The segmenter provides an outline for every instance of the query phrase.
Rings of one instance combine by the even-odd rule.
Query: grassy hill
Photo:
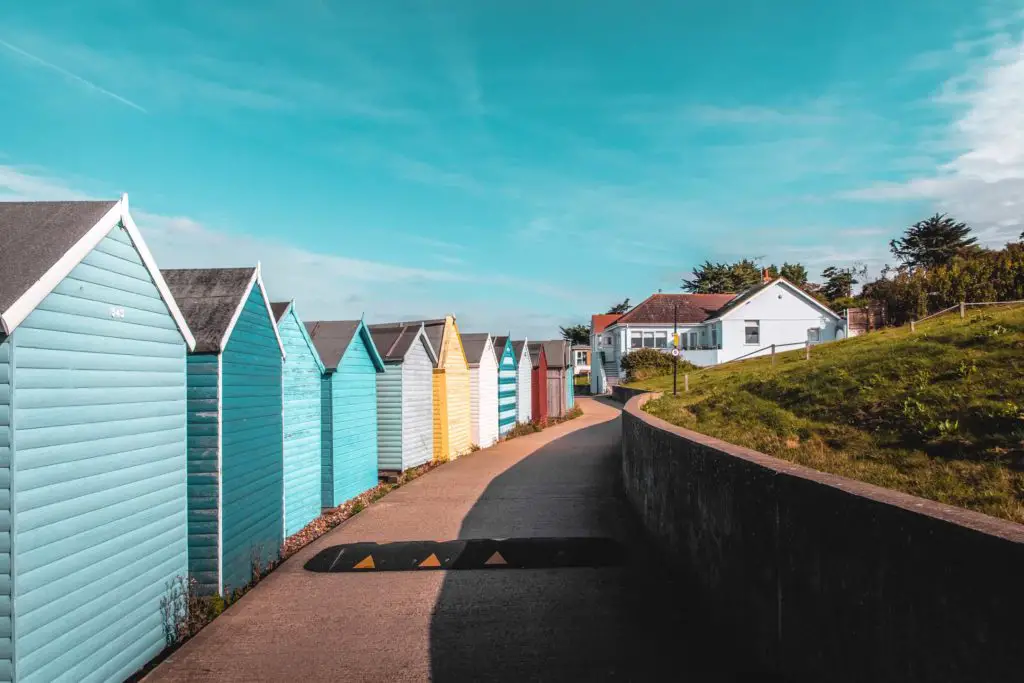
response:
[[[810,361],[803,360],[803,350],[778,355],[774,369],[764,357],[689,373],[691,393],[683,394],[681,376],[679,398],[668,395],[647,404],[647,411],[673,423],[807,466],[1024,523],[1024,308],[996,310],[973,309],[963,322],[956,313],[921,324],[913,335],[908,327],[885,330],[849,340],[814,347]],[[671,392],[670,376],[638,382],[635,386]]]

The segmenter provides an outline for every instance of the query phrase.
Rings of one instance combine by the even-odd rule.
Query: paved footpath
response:
[[[584,417],[462,457],[395,491],[291,558],[146,678],[151,683],[174,681],[582,681],[726,681],[701,634],[701,621],[665,575],[656,555],[647,547],[619,490],[619,410],[603,400],[580,399]],[[621,544],[619,566],[433,571],[373,571],[362,573],[316,573],[304,569],[305,563],[326,548],[345,543],[519,538],[523,537],[596,537],[613,539]]]

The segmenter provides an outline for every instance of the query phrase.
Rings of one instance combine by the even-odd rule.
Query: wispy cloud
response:
[[[811,103],[802,108],[785,109],[763,106],[744,106],[728,107],[713,105],[698,105],[686,108],[683,113],[696,122],[711,125],[813,125],[833,123],[840,117],[830,111],[831,107],[827,107],[819,103]]]
[[[994,50],[982,61],[973,63],[967,70],[950,78],[933,102],[953,114],[953,119],[946,132],[945,148],[958,150],[953,156],[927,173],[899,182],[879,183],[841,193],[840,198],[864,201],[916,201],[931,204],[935,209],[950,212],[974,225],[979,231],[980,242],[997,246],[1019,235],[1024,208],[1020,197],[1024,197],[1024,36],[1011,45]]]
[[[143,113],[149,113],[145,108],[131,100],[107,89],[58,65],[46,60],[0,38],[0,45],[37,65],[55,72],[87,88]]]

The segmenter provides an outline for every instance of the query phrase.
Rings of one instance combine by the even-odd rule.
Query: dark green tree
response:
[[[808,282],[808,274],[806,269],[801,263],[795,263],[791,264],[786,261],[779,270],[779,274],[790,282],[799,287],[804,287]]]
[[[682,289],[690,293],[736,293],[747,289],[761,282],[762,277],[761,270],[754,259],[743,259],[734,263],[715,263],[707,260],[694,270],[692,279],[682,279]]]
[[[563,339],[573,344],[585,345],[589,345],[590,341],[590,328],[586,325],[582,324],[578,324],[567,327],[560,327],[560,329]]]
[[[626,299],[610,308],[607,313],[610,314],[623,314],[629,311],[630,307],[630,299],[627,297]]]
[[[829,266],[821,272],[826,281],[822,286],[820,292],[829,302],[853,296],[853,287],[864,280],[867,275],[867,266],[858,262],[848,267]]]
[[[965,222],[959,222],[945,214],[935,214],[934,216],[918,222],[908,228],[902,237],[890,241],[890,248],[895,257],[902,263],[912,269],[921,268],[932,268],[949,263],[954,257],[976,248],[977,239],[970,236],[971,229]]]

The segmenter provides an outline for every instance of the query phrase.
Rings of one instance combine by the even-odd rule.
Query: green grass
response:
[[[690,393],[682,393],[683,380],[679,378],[679,398],[671,397],[671,375],[630,384],[670,393],[647,404],[646,410],[670,422],[807,466],[1024,523],[1024,309],[973,310],[963,322],[956,313],[921,324],[913,335],[907,327],[889,329],[841,342],[813,347],[810,361],[804,361],[803,350],[777,355],[775,368],[766,357],[690,372]]]

